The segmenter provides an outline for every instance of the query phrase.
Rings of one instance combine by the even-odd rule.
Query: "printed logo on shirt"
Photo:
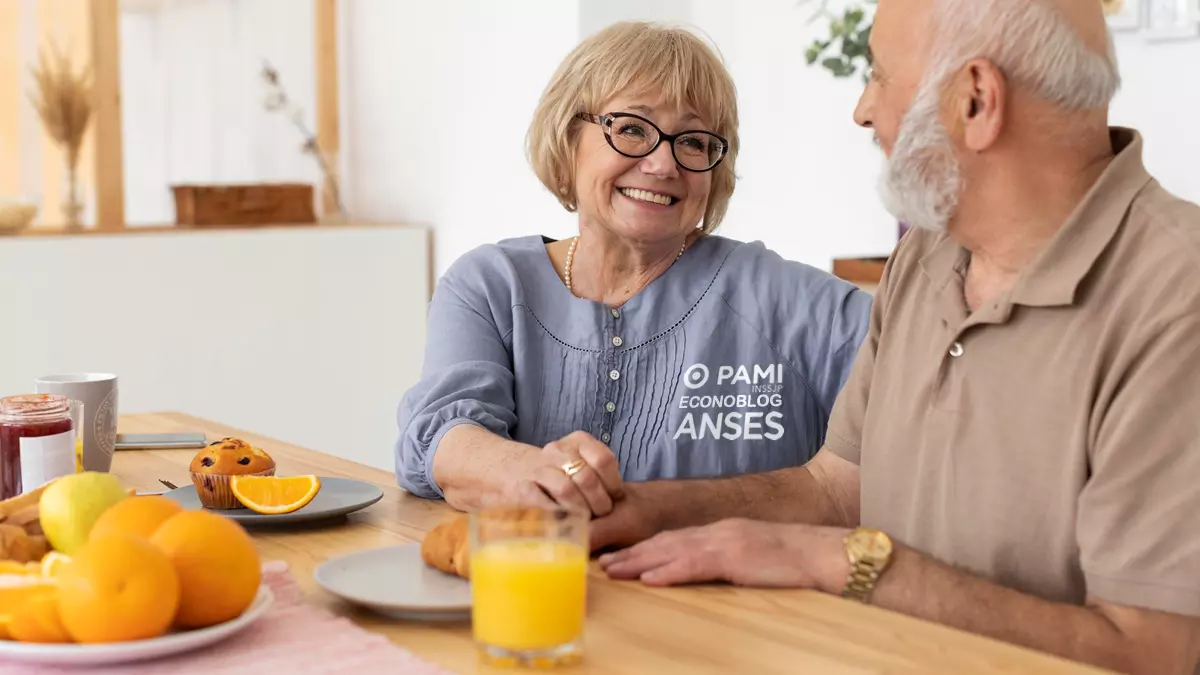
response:
[[[717,367],[715,377],[708,365],[697,363],[685,369],[682,382],[687,392],[679,398],[678,407],[687,411],[672,439],[687,437],[693,440],[764,440],[776,441],[784,436],[783,413],[779,410],[784,406],[783,364],[723,365]]]

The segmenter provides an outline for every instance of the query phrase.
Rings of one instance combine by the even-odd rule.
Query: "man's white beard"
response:
[[[892,156],[884,159],[884,167],[879,180],[878,191],[885,207],[900,222],[937,232],[943,232],[956,211],[962,184],[958,163],[948,134],[939,118],[939,87],[941,78],[929,78],[922,86],[905,116]]]

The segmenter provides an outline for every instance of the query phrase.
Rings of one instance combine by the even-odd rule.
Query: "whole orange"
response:
[[[150,542],[130,535],[114,534],[88,541],[59,573],[58,610],[63,625],[75,642],[98,643],[145,639],[163,635],[170,627],[179,604],[180,590],[179,581],[168,557]]]
[[[133,497],[118,502],[104,511],[93,526],[88,539],[93,540],[110,534],[123,533],[149,539],[161,524],[171,517],[183,511],[183,507],[176,502],[161,496],[153,495]]]
[[[172,517],[162,524],[151,538],[151,542],[164,551],[174,566],[180,582],[181,598],[176,620],[177,625],[184,628],[200,628],[228,621],[242,614],[252,603],[258,591],[262,576],[260,557],[251,538],[241,526],[228,518],[205,511],[185,511]]]

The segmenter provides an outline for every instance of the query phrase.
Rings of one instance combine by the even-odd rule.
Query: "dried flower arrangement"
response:
[[[29,96],[48,134],[64,153],[68,185],[68,192],[63,207],[69,229],[80,229],[83,208],[78,179],[78,166],[82,144],[93,112],[93,94],[90,67],[85,66],[81,71],[76,72],[66,55],[52,46],[50,58],[43,52],[38,64],[32,69],[35,86]]]
[[[306,127],[303,109],[292,102],[282,84],[277,70],[268,63],[264,63],[261,75],[267,89],[267,95],[263,105],[268,112],[283,112],[300,132],[304,140],[301,148],[302,152],[313,155],[324,177],[324,183],[330,191],[342,219],[348,219],[348,214],[342,201],[338,179],[331,169],[331,163],[321,148],[314,133]]]

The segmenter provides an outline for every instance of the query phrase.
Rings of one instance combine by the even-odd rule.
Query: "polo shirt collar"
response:
[[[1030,306],[1059,306],[1073,304],[1079,285],[1111,241],[1124,221],[1135,198],[1153,180],[1143,165],[1143,142],[1139,133],[1131,129],[1113,128],[1110,132],[1115,157],[1064,225],[1022,275],[1012,290],[1011,302]]]
[[[1065,223],[1017,281],[1010,294],[1010,303],[1031,306],[1056,306],[1073,304],[1078,287],[1122,224],[1135,197],[1152,179],[1144,166],[1142,157],[1143,143],[1141,135],[1136,130],[1114,127],[1109,133],[1116,156]],[[942,290],[955,276],[960,278],[971,254],[944,233],[934,248],[919,261],[921,268],[936,290]]]
[[[970,256],[969,251],[959,245],[948,235],[943,233],[930,251],[919,262],[920,267],[936,291],[942,291],[956,277],[960,277],[965,269]]]

